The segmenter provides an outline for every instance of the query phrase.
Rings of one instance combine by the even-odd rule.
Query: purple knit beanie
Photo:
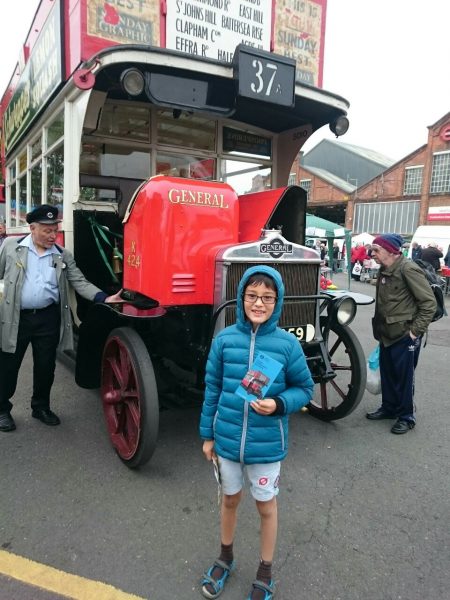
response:
[[[401,254],[401,248],[404,243],[403,237],[398,234],[392,233],[388,233],[377,236],[373,241],[372,244],[377,245],[383,248],[389,252],[393,254]]]

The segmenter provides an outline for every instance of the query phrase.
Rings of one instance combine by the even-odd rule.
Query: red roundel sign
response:
[[[445,142],[450,142],[450,125],[447,125],[443,127],[440,133],[440,138]]]

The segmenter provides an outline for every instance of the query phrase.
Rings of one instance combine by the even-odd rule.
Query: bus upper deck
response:
[[[156,174],[225,181],[242,193],[276,187],[288,183],[291,166],[304,142],[319,128],[327,124],[339,135],[346,131],[348,103],[344,98],[321,90],[326,0],[299,2],[230,0],[179,2],[167,0],[165,11],[153,0],[121,2],[42,0],[26,41],[22,66],[14,75],[1,101],[2,135],[2,169],[5,186],[7,226],[11,233],[24,231],[26,212],[43,201],[59,206],[63,220],[64,243],[74,249],[74,210],[89,210],[116,213],[122,217],[133,192],[141,182]],[[193,42],[190,53],[178,51],[180,39],[189,37]],[[198,41],[209,41],[207,51]]]

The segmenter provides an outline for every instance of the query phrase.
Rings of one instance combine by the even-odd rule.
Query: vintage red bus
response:
[[[85,388],[100,387],[110,440],[123,462],[134,468],[146,462],[155,450],[160,405],[171,399],[201,398],[205,361],[213,333],[233,321],[236,284],[248,264],[270,264],[282,272],[288,295],[281,325],[296,334],[303,346],[318,389],[309,411],[327,421],[345,416],[359,403],[365,387],[365,360],[360,344],[348,326],[355,314],[355,303],[372,301],[360,295],[320,292],[320,258],[305,243],[306,194],[300,187],[288,185],[292,165],[306,139],[326,124],[338,135],[346,132],[348,101],[321,88],[326,1],[218,0],[165,1],[42,0],[26,42],[22,65],[1,100],[2,156],[6,190],[6,218],[9,235],[27,233],[25,213],[41,202],[57,205],[61,214],[61,241],[72,251],[85,276],[107,292],[123,288],[124,306],[90,305],[75,297],[71,307],[77,334],[76,381]]]

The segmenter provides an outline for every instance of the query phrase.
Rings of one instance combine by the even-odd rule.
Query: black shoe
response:
[[[415,427],[415,422],[411,420],[399,419],[398,419],[391,429],[391,432],[395,434],[402,434],[407,433],[407,432]]]
[[[60,424],[60,420],[56,414],[49,409],[34,409],[32,412],[32,416],[47,425],[55,426]]]
[[[395,416],[385,412],[382,408],[380,408],[375,411],[370,413],[366,413],[366,418],[370,420],[394,419],[397,417]]]
[[[4,412],[0,413],[0,431],[8,432],[16,429],[16,426],[14,421],[9,412]]]

